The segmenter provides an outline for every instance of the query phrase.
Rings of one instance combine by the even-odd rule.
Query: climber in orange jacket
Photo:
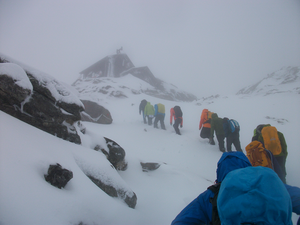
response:
[[[212,112],[211,112],[207,109],[203,109],[200,119],[199,128],[200,131],[201,129],[200,136],[200,137],[204,139],[206,138],[210,139],[211,127],[211,116]],[[215,142],[213,140],[213,139],[209,141]],[[213,144],[215,143],[210,143]]]

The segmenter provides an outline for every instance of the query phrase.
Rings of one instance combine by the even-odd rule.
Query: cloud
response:
[[[78,78],[79,72],[106,56],[115,53],[116,49],[123,46],[124,52],[128,54],[135,66],[148,66],[155,76],[172,83],[199,96],[237,90],[251,82],[252,83],[283,66],[299,66],[300,58],[300,1],[292,0],[240,1],[234,0],[216,1],[210,2],[202,0],[198,1],[190,0],[186,1],[170,0],[163,1],[129,0],[96,1],[90,0],[72,0],[51,1],[29,0],[25,1],[13,0],[0,2],[0,52],[8,55],[31,66],[46,72],[64,82],[71,83]]]

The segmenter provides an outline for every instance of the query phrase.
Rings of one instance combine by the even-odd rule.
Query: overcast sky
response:
[[[136,67],[148,66],[155,76],[175,85],[200,97],[221,93],[235,93],[240,89],[261,79],[267,75],[285,66],[300,66],[300,0],[180,0],[46,0],[0,0],[0,52],[39,70],[47,73],[64,82],[71,84],[78,78],[81,71],[108,55],[113,54],[122,46],[124,51]]]

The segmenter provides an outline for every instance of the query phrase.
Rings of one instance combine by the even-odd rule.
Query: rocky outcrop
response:
[[[84,121],[92,122],[102,124],[111,124],[113,120],[110,113],[107,109],[100,105],[95,102],[94,102],[87,100],[81,100],[84,105],[85,109],[85,110],[80,113],[81,117],[81,120]]]
[[[146,172],[153,171],[159,168],[161,165],[160,163],[150,162],[140,162],[140,163],[142,167],[143,172]]]
[[[137,201],[137,197],[135,193],[126,191],[117,187],[115,187],[109,184],[105,184],[101,179],[98,179],[90,175],[88,177],[101,189],[110,196],[112,197],[116,197],[120,198],[131,208],[135,208]]]
[[[117,170],[125,171],[127,168],[127,163],[125,160],[125,156],[126,154],[124,149],[118,144],[114,141],[108,138],[104,137],[108,151],[104,150],[106,149],[102,147],[104,146],[96,145],[94,149],[97,151],[101,151],[106,157],[108,160],[116,169]]]
[[[81,142],[80,138],[73,124],[80,120],[80,112],[84,109],[82,104],[78,98],[78,101],[73,101],[75,97],[61,84],[52,78],[44,75],[41,77],[25,71],[19,66],[15,64],[5,62],[2,60],[0,72],[0,110],[46,132],[68,141],[80,144]],[[27,88],[22,85],[25,82],[29,83],[31,87]],[[69,101],[63,101],[66,97]]]
[[[137,196],[131,189],[127,184],[121,177],[117,171],[114,166],[113,166],[103,157],[98,157],[97,161],[91,159],[86,155],[76,155],[75,153],[74,157],[77,164],[84,174],[97,186],[103,191],[107,194],[112,197],[118,198],[124,201],[130,208],[135,208],[137,201]],[[98,153],[101,154],[103,153]]]

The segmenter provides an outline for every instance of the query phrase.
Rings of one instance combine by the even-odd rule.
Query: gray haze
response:
[[[69,84],[73,83],[79,76],[79,72],[106,56],[114,53],[122,46],[136,67],[143,66],[148,66],[155,76],[173,84],[200,97],[218,93],[225,94],[235,93],[240,89],[259,80],[284,66],[300,66],[300,0],[231,0],[214,1],[200,0],[59,0],[0,0],[0,52],[6,55],[53,76],[59,80]]]

